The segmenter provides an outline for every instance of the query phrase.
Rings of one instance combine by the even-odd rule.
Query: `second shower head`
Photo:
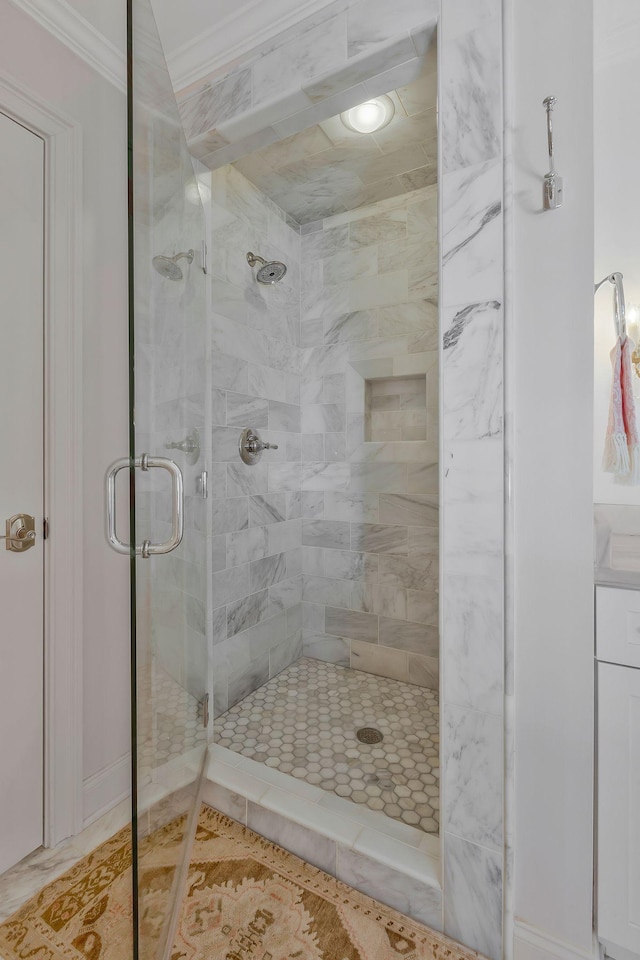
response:
[[[256,277],[257,281],[264,284],[274,284],[278,282],[283,278],[287,271],[286,265],[279,261],[267,261],[263,258],[249,251],[246,256],[248,264],[253,267],[256,263],[260,263],[261,265],[257,272]]]
[[[188,263],[192,262],[194,258],[194,250],[192,249],[186,252],[182,252],[170,257],[159,255],[153,258],[153,266],[160,275],[167,279],[178,281],[183,278],[183,272],[177,261],[181,259],[187,259]]]

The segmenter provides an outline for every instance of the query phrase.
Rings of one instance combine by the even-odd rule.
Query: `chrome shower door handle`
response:
[[[112,464],[107,474],[106,490],[107,500],[107,538],[110,545],[116,552],[126,555],[131,555],[132,547],[119,539],[116,530],[116,506],[115,485],[118,472],[123,469],[129,469],[131,465],[146,472],[150,469],[157,468],[166,470],[172,477],[172,531],[169,540],[156,544],[145,539],[141,545],[135,547],[135,554],[144,558],[169,553],[181,543],[184,531],[184,488],[182,470],[171,458],[154,457],[144,454],[132,461],[128,458],[121,458]]]

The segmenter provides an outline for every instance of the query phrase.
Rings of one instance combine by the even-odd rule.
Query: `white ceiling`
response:
[[[252,8],[258,5],[256,0],[247,0],[243,3],[229,0],[150,0],[167,57],[172,57],[180,46],[189,42],[233,16],[250,18]],[[122,50],[126,42],[126,4],[124,0],[65,0],[70,6],[108,40]],[[293,10],[297,7],[296,0],[289,0],[289,6]],[[261,1],[263,6],[269,6],[269,0]]]
[[[594,59],[597,67],[609,66],[631,57],[637,58],[640,45],[640,0],[594,0]]]
[[[254,0],[239,3],[232,0],[179,0],[152,0],[152,5],[167,58],[172,57],[178,48],[236,14],[249,18],[251,14],[250,8],[256,5]],[[292,0],[292,8],[296,0]]]
[[[225,0],[139,0],[151,3],[175,90],[179,90],[201,76],[215,70],[327,5],[334,0]],[[122,54],[126,48],[126,0],[56,0],[59,4],[83,19]]]
[[[594,0],[594,21],[596,33],[596,42],[631,25],[640,23],[640,5],[637,0]]]
[[[235,0],[151,0],[174,88],[179,90],[241,56],[259,44],[267,41],[299,21],[328,5],[332,0]]]

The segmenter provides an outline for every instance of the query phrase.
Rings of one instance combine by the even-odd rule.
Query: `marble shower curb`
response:
[[[439,839],[300,780],[291,777],[223,747],[211,745],[202,796],[203,801],[356,889],[437,930],[443,927]]]

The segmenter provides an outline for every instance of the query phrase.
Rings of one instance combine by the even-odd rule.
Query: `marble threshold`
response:
[[[109,811],[73,837],[52,848],[39,848],[0,876],[0,922],[6,920],[26,902],[48,884],[52,882],[72,867],[97,847],[131,822],[131,800],[127,796]]]
[[[202,797],[204,802],[363,892],[436,929],[442,929],[442,894],[439,838],[356,803],[215,744],[211,744]]]

